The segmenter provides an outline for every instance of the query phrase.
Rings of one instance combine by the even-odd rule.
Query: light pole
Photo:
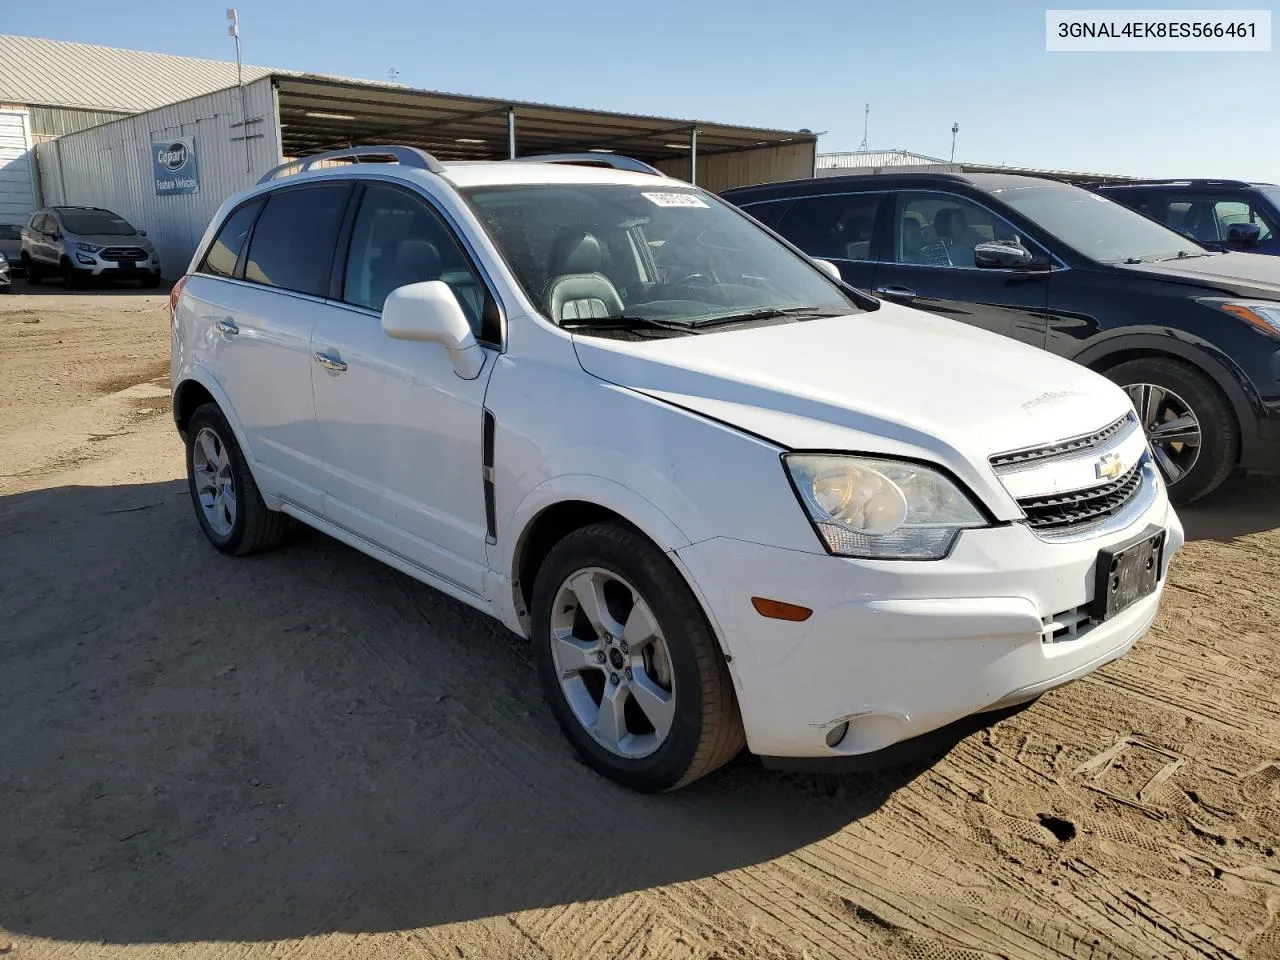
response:
[[[241,45],[237,10],[229,7],[226,11],[226,17],[230,22],[228,33],[235,41],[237,70],[237,82],[242,113],[241,124],[241,133],[245,144],[246,158],[246,173],[250,172],[251,168],[250,155],[249,132],[247,124],[247,112],[242,72]]]
[[[951,131],[952,138],[950,164],[954,165],[956,139],[959,129],[958,122],[954,122]]]

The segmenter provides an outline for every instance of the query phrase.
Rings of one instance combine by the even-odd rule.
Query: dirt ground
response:
[[[1280,957],[1280,627],[1280,481],[1236,480],[1183,518],[1193,541],[1175,562],[1158,624],[1128,657],[963,740],[932,761],[869,776],[830,778],[771,773],[747,758],[673,796],[637,797],[593,775],[576,761],[542,702],[528,652],[519,640],[467,608],[317,533],[270,554],[235,561],[216,554],[200,535],[186,497],[180,445],[167,410],[167,299],[131,291],[77,293],[19,287],[0,302],[0,948],[5,958],[528,958],[1044,958]]]

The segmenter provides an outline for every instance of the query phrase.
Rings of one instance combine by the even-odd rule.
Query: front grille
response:
[[[1137,423],[1135,414],[1129,413],[1098,431],[1047,445],[1022,449],[989,456],[989,462],[996,473],[1004,473],[1030,465],[1072,456],[1102,445]]]
[[[144,261],[149,258],[149,254],[141,248],[133,247],[108,247],[102,251],[100,255],[103,260],[115,262],[137,262]]]
[[[1137,463],[1123,476],[1112,482],[1068,493],[1021,498],[1017,500],[1032,528],[1042,531],[1061,531],[1104,520],[1119,513],[1142,487],[1145,458]]]

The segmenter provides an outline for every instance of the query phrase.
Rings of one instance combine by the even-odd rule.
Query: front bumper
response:
[[[769,757],[847,757],[869,754],[929,732],[976,713],[1017,704],[1088,673],[1125,653],[1147,630],[1155,617],[1170,558],[1183,545],[1183,530],[1161,487],[1155,500],[1120,531],[1075,542],[1044,542],[1022,523],[963,532],[949,558],[938,561],[870,561],[832,557],[719,538],[683,547],[675,553],[703,598],[727,649],[750,750]],[[1125,541],[1149,525],[1167,530],[1158,592],[1099,625],[1083,623],[1054,643],[1044,639],[1092,600],[1097,551]],[[811,607],[814,615],[800,623],[763,618],[751,605],[753,595]],[[828,733],[846,722],[849,730],[834,747],[826,745]]]
[[[82,251],[76,251],[70,255],[74,262],[74,267],[79,273],[97,278],[109,278],[152,275],[159,276],[161,268],[158,255],[151,254],[145,260],[133,261],[118,261],[103,259],[100,253],[90,253]]]

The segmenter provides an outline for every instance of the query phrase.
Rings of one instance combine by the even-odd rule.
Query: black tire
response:
[[[635,530],[618,523],[605,522],[587,526],[567,535],[551,550],[535,578],[532,608],[534,655],[546,697],[563,732],[592,770],[640,792],[657,792],[682,787],[724,765],[740,752],[745,742],[741,718],[727,664],[698,601],[678,571],[656,546]],[[579,722],[563,693],[551,651],[551,609],[561,585],[576,571],[595,566],[616,574],[634,587],[649,605],[663,633],[671,663],[676,716],[664,742],[651,755],[636,760],[621,757],[603,748]]]
[[[1105,371],[1107,377],[1122,387],[1146,383],[1172,391],[1185,402],[1201,425],[1201,444],[1199,455],[1186,473],[1168,486],[1170,499],[1176,504],[1185,505],[1206,496],[1230,476],[1238,465],[1241,433],[1237,418],[1228,400],[1209,376],[1188,362],[1164,357],[1150,357],[1124,362]]]
[[[154,273],[150,273],[143,276],[140,281],[140,287],[148,289],[154,289],[159,287],[161,282],[161,278],[159,274]]]
[[[40,267],[35,264],[26,253],[22,253],[21,260],[28,285],[40,285],[42,281],[43,277]]]
[[[291,528],[290,519],[287,515],[268,509],[261,496],[230,425],[216,404],[208,403],[199,407],[191,417],[186,428],[186,461],[189,491],[198,522],[205,535],[218,550],[229,555],[243,556],[275,547],[286,538]],[[193,457],[193,452],[197,435],[206,428],[212,431],[227,454],[236,502],[236,516],[229,533],[221,534],[212,527],[199,500]]]
[[[87,285],[86,278],[81,271],[77,270],[68,260],[64,258],[61,265],[62,276],[67,289],[84,289]]]

